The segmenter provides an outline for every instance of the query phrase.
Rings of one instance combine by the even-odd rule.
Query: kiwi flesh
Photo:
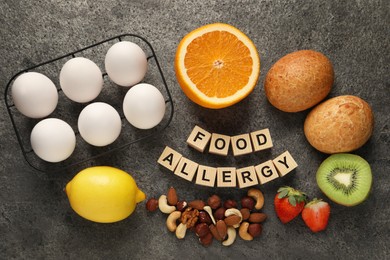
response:
[[[323,161],[317,171],[316,176],[317,183],[322,192],[331,200],[339,204],[346,206],[354,206],[363,202],[368,197],[372,184],[372,175],[370,166],[366,160],[357,155],[345,153],[341,153],[339,154],[333,154]]]

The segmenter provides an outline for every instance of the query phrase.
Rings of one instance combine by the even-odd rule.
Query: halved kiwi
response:
[[[364,201],[368,196],[371,189],[372,181],[372,175],[370,166],[366,160],[357,155],[345,153],[341,153],[339,154],[333,154],[323,161],[316,173],[316,178],[318,186],[327,197],[336,203],[347,206],[354,206]]]

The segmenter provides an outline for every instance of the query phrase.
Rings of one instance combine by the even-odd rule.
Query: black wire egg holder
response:
[[[5,104],[18,142],[24,158],[29,166],[41,173],[58,172],[68,170],[73,170],[78,167],[86,166],[92,166],[98,164],[97,160],[103,157],[124,149],[134,144],[154,137],[159,134],[168,127],[172,119],[174,110],[172,98],[168,86],[154,50],[151,44],[144,38],[135,34],[122,34],[101,41],[69,53],[20,71],[13,76],[9,81],[5,89]],[[35,124],[45,118],[37,119],[27,118],[18,111],[13,103],[10,89],[13,82],[20,74],[31,71],[35,71],[42,67],[64,59],[77,57],[76,55],[89,50],[92,50],[112,41],[120,42],[127,39],[138,41],[149,48],[144,52],[147,53],[148,69],[147,76],[150,70],[150,65],[153,61],[159,77],[159,82],[154,82],[153,86],[159,85],[165,100],[166,108],[164,119],[154,128],[147,130],[141,130],[131,126],[126,120],[123,114],[121,114],[122,124],[121,136],[123,131],[123,125],[130,127],[132,131],[137,132],[137,134],[127,140],[116,141],[109,145],[102,148],[86,144],[86,142],[82,140],[76,127],[72,127],[76,135],[77,140],[76,149],[78,149],[78,144],[83,142],[88,151],[79,153],[83,155],[76,159],[74,153],[67,159],[61,162],[55,163],[46,162],[38,157],[34,152],[29,141],[29,134]],[[97,100],[94,100],[86,104],[78,104],[73,101],[74,106],[79,106],[79,110]],[[102,73],[103,79],[109,81],[107,73]],[[120,86],[110,86],[123,89],[123,91],[129,89]],[[62,91],[57,84],[57,89],[59,93]],[[29,130],[26,132],[26,125]],[[47,118],[52,117],[50,114]],[[18,122],[23,120],[23,123]],[[150,83],[145,81],[144,83]],[[121,106],[118,110],[121,110]]]

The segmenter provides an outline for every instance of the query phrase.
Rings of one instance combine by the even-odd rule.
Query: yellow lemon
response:
[[[125,219],[135,210],[136,204],[142,201],[146,198],[145,194],[138,188],[134,179],[126,172],[116,168],[107,166],[97,166],[84,169],[77,174],[66,186],[65,190],[72,208],[76,213],[85,218],[94,222],[107,223],[115,222]]]

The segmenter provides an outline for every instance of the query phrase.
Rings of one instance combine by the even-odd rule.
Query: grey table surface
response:
[[[0,5],[0,86],[3,93],[9,79],[20,70],[107,38],[123,33],[134,33],[145,37],[154,47],[172,95],[175,108],[171,124],[161,135],[148,141],[137,143],[119,152],[95,161],[99,165],[109,165],[120,168],[132,174],[143,191],[149,196],[157,196],[165,192],[169,186],[174,186],[182,199],[205,199],[214,192],[223,198],[239,199],[247,190],[202,187],[164,171],[156,162],[165,146],[170,146],[192,160],[207,165],[226,165],[240,167],[256,164],[273,158],[288,149],[299,165],[294,173],[259,187],[265,194],[264,212],[269,216],[261,236],[250,242],[238,239],[229,249],[215,242],[208,248],[201,247],[194,234],[190,234],[183,240],[179,240],[165,228],[165,217],[160,213],[151,214],[146,212],[144,202],[137,206],[135,213],[125,220],[111,224],[98,224],[83,219],[73,212],[63,191],[64,186],[78,171],[70,169],[59,173],[39,174],[28,166],[24,160],[8,116],[2,95],[0,109],[0,259],[256,259],[389,259],[390,209],[388,201],[389,182],[389,61],[389,1],[267,1],[153,1],[149,0],[123,1],[21,1],[1,0]],[[373,108],[376,123],[372,138],[360,149],[354,152],[365,158],[371,165],[374,178],[372,191],[365,203],[349,208],[331,203],[332,213],[327,231],[312,235],[299,217],[287,225],[282,225],[274,213],[273,198],[279,186],[288,185],[304,190],[312,197],[325,198],[316,185],[315,174],[319,164],[328,156],[313,149],[303,135],[303,123],[308,111],[297,113],[284,113],[271,106],[266,99],[263,86],[265,76],[271,65],[287,53],[302,49],[313,49],[322,52],[331,59],[335,70],[335,82],[329,97],[347,94],[357,95],[366,100]],[[173,67],[176,48],[181,38],[187,33],[200,26],[215,22],[229,23],[242,30],[253,40],[261,56],[261,74],[255,90],[243,101],[229,108],[218,110],[205,109],[188,100],[177,83]],[[198,152],[186,145],[185,140],[196,124],[211,132],[234,135],[269,127],[275,146],[269,151],[236,158],[231,155],[223,157]]]

